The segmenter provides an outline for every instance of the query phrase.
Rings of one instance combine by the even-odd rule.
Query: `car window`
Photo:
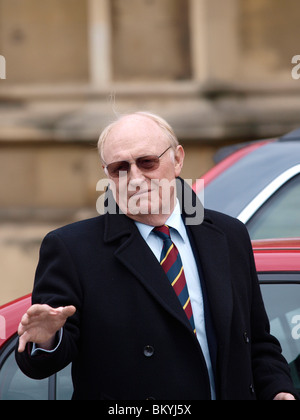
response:
[[[18,367],[15,360],[14,347],[11,342],[1,365],[0,376],[0,400],[48,400],[48,379],[42,380],[41,381],[33,380],[24,375]]]
[[[297,175],[278,190],[255,214],[249,221],[247,224],[248,231],[252,240],[260,239],[300,237],[300,175]]]
[[[283,354],[289,363],[294,383],[297,389],[300,390],[300,298],[300,284],[262,284],[261,288],[267,312],[270,320],[271,332],[279,341],[282,347]]]
[[[41,380],[34,380],[29,378],[21,372],[16,362],[14,353],[16,340],[15,338],[7,344],[5,348],[1,350],[0,361],[0,400],[46,400],[50,399],[65,400],[70,400],[72,396],[73,390],[71,375],[71,365],[49,378]]]

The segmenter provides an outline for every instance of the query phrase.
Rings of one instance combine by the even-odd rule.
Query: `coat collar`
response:
[[[204,219],[209,223],[211,222],[210,217],[205,212],[202,204],[190,187],[180,178],[176,178],[177,194],[177,198],[178,198],[182,216],[186,224],[191,226],[201,224]],[[106,203],[111,203],[107,207],[107,212],[105,213],[106,219],[104,240],[107,242],[113,241],[124,236],[130,235],[132,231],[134,223],[131,219],[124,215],[115,202],[111,191],[109,188],[106,193]],[[109,209],[113,208],[113,214],[110,214]]]

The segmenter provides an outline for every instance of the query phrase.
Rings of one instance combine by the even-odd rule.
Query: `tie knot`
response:
[[[166,225],[162,225],[164,226],[155,227],[153,230],[154,233],[158,235],[161,239],[166,240],[170,240],[170,230],[168,226]]]

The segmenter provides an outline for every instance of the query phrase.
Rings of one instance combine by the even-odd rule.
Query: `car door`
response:
[[[283,353],[290,366],[291,374],[296,388],[300,393],[300,298],[300,273],[286,273],[280,272],[278,273],[259,273],[259,277],[263,297],[268,315],[270,320],[271,332],[279,341],[282,347]]]
[[[17,340],[17,336],[15,336],[10,340],[1,348],[0,355],[0,400],[70,400],[72,396],[73,390],[71,378],[71,369],[70,365],[63,370],[52,376],[43,380],[33,380],[24,375],[19,368],[15,360],[15,348]]]

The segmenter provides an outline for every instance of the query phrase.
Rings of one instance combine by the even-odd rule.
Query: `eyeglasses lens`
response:
[[[120,173],[128,173],[130,168],[130,163],[125,161],[120,161],[122,162],[116,162],[109,165],[107,167],[108,172],[111,177],[118,178]]]
[[[131,164],[129,162],[125,161],[119,161],[121,162],[116,162],[108,165],[107,168],[108,172],[110,176],[115,178],[119,178],[121,172],[121,175],[126,174],[130,171]],[[159,158],[156,156],[144,156],[146,157],[141,157],[137,159],[136,160],[136,164],[138,168],[145,171],[149,171],[157,169],[159,166]]]
[[[156,156],[147,156],[139,158],[136,161],[136,165],[137,165],[139,169],[146,170],[154,170],[158,168],[159,164],[159,158]]]

